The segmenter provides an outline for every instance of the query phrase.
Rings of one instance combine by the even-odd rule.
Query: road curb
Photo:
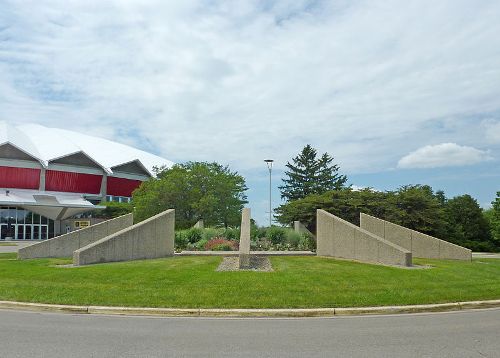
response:
[[[0,301],[0,309],[10,309],[17,310],[36,311],[56,312],[73,313],[77,313],[84,314],[88,313],[88,306],[64,305],[50,304],[32,303],[26,302],[4,301]]]
[[[63,305],[5,301],[0,301],[0,309],[20,310],[44,312],[54,312],[80,314],[120,315],[141,316],[184,317],[220,317],[224,318],[237,317],[267,317],[272,318],[297,317],[327,317],[355,315],[380,315],[443,312],[490,308],[500,308],[500,300],[490,300],[486,301],[475,301],[435,304],[416,305],[369,307],[301,309],[229,309],[151,308],[94,306],[85,306]]]

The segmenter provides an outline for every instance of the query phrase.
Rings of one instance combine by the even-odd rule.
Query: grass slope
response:
[[[63,259],[14,260],[15,254],[0,254],[0,300],[8,300],[67,304],[124,306],[230,308],[296,308],[364,306],[418,304],[490,299],[500,299],[500,260],[490,259],[477,259],[471,263],[454,261],[414,260],[419,264],[429,264],[436,267],[430,269],[410,270],[314,257],[272,257],[272,261],[275,272],[214,272],[220,261],[221,257],[183,257],[96,265],[77,268],[58,268],[51,265],[71,262]]]

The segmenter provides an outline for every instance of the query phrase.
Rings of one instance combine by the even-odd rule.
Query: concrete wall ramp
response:
[[[450,259],[471,261],[472,257],[471,250],[449,242],[419,232],[360,212],[360,227],[393,243],[399,245],[412,252],[413,257],[436,259]]]
[[[363,262],[389,265],[412,266],[412,256],[410,251],[346,221],[331,214],[323,210],[319,209],[317,212],[317,255],[347,259],[351,259]]]
[[[98,263],[158,258],[162,257],[173,256],[174,252],[175,222],[175,210],[171,209],[159,214],[99,240],[84,247],[80,248],[73,253],[73,265],[78,266]]]
[[[133,225],[133,214],[131,213],[112,219],[69,233],[62,235],[22,248],[18,252],[18,259],[46,258],[72,257],[74,251],[89,244]]]

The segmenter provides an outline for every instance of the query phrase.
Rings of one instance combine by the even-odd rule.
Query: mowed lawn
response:
[[[59,259],[15,260],[15,254],[0,254],[0,300],[86,305],[205,308],[292,308],[337,307],[416,304],[492,299],[500,299],[500,259],[476,259],[472,262],[426,260],[416,259],[416,263],[422,265],[433,265],[431,269],[404,269],[351,262],[326,258],[306,257],[272,257],[274,272],[214,272],[220,261],[221,257],[182,257],[96,265],[76,268],[52,267],[57,264],[71,263],[70,259]]]

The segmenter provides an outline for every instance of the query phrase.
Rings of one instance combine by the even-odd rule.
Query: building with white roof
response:
[[[130,201],[132,193],[141,183],[153,175],[153,167],[173,166],[171,161],[141,150],[105,139],[63,129],[51,128],[36,124],[14,126],[4,121],[0,121],[0,240],[11,239],[46,239],[70,230],[62,224],[67,219],[79,214],[100,208],[97,204],[104,200],[126,202]]]

